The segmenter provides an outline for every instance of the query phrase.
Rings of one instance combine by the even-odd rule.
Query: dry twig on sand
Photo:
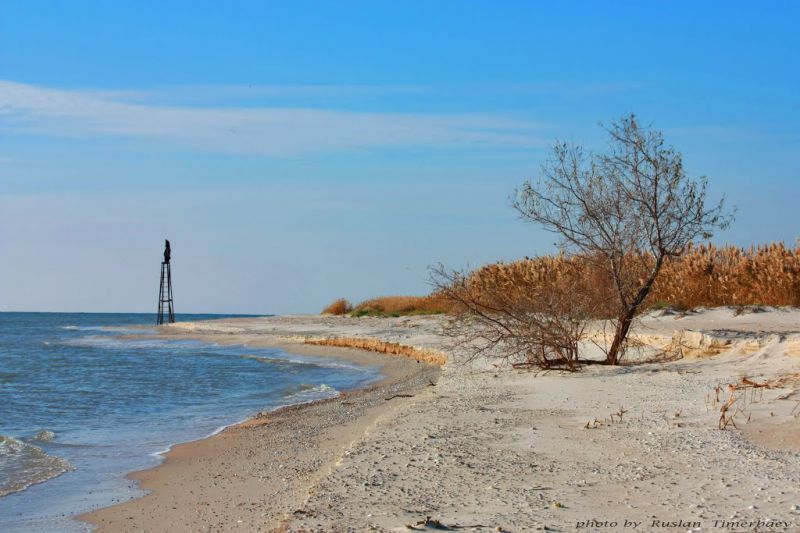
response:
[[[388,401],[397,398],[409,398],[414,396],[415,395],[407,394],[396,394],[389,397],[384,398],[384,400]]]
[[[425,519],[417,521],[415,524],[406,524],[405,527],[412,530],[423,530],[426,528],[430,528],[447,531],[450,530],[464,529],[483,528],[488,528],[492,526],[481,524],[471,524],[465,525],[457,524],[447,525],[436,519],[427,516]],[[506,531],[499,526],[494,529],[497,531]]]

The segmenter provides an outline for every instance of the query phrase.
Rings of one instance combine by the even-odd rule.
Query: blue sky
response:
[[[798,3],[672,2],[58,2],[4,0],[0,5],[0,310],[151,311],[155,308],[161,247],[165,236],[172,240],[177,311],[311,313],[339,295],[355,300],[381,294],[426,293],[427,266],[440,262],[457,268],[552,251],[553,237],[520,221],[509,206],[509,191],[536,172],[554,138],[573,140],[599,151],[605,142],[599,125],[630,111],[659,128],[684,155],[689,173],[709,176],[714,194],[723,194],[739,208],[736,223],[716,240],[744,245],[780,239],[793,244],[800,232],[796,207],[800,192],[800,48],[796,30]]]

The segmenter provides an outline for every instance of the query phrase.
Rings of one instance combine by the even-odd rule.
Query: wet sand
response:
[[[274,341],[266,343],[256,341],[249,344],[279,348],[298,354],[338,358],[359,364],[379,366],[384,377],[380,382],[362,389],[344,393],[336,398],[266,412],[207,439],[176,445],[166,456],[165,462],[157,467],[129,475],[151,493],[144,497],[82,515],[77,519],[97,525],[100,531],[161,531],[165,532],[223,530],[259,531],[276,529],[294,517],[319,479],[329,473],[357,439],[363,437],[379,417],[388,416],[405,397],[435,381],[439,372],[437,367],[407,359],[342,348],[320,347]],[[191,335],[206,341],[238,343],[246,339]]]

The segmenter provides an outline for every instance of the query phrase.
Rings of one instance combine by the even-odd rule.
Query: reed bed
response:
[[[666,260],[645,304],[646,308],[672,308],[684,310],[702,307],[731,306],[737,307],[760,306],[800,306],[800,242],[793,248],[778,242],[746,248],[706,244],[689,246],[683,255]],[[557,255],[523,259],[514,262],[489,264],[467,274],[467,285],[477,298],[490,307],[495,299],[499,309],[515,302],[522,304],[530,299],[530,295],[548,290],[567,295],[576,288],[594,304],[593,315],[598,318],[613,317],[613,284],[607,272],[595,262],[578,256]],[[393,316],[423,314],[450,313],[458,310],[458,305],[440,294],[435,293],[427,296],[387,296],[364,301],[349,309],[346,300],[338,300],[326,309],[335,314],[349,313],[353,316]],[[639,254],[630,261],[640,266],[642,278],[650,261],[648,255]]]
[[[791,249],[780,242],[747,248],[707,245],[690,246],[682,256],[672,258],[665,263],[646,302],[647,308],[670,307],[681,309],[721,306],[800,306],[800,246]],[[502,293],[506,299],[525,299],[532,289],[544,286],[562,292],[580,278],[582,290],[591,292],[591,299],[595,304],[595,316],[608,317],[611,310],[603,303],[613,301],[610,291],[614,288],[607,273],[594,262],[571,256],[545,256],[508,263],[496,263],[478,269],[471,273],[470,286],[486,295]],[[641,265],[643,274],[648,264],[648,256],[637,256],[632,262]]]
[[[731,246],[717,247],[713,245],[703,245],[692,247],[682,256],[666,264],[655,285],[651,302],[663,302],[685,308],[692,308],[704,306],[800,306],[800,243],[793,249],[781,243],[772,243],[765,245],[743,248]]]
[[[370,299],[357,304],[352,311],[352,316],[394,316],[424,314],[437,314],[449,312],[453,306],[446,298],[433,294],[426,296],[387,296]]]
[[[447,357],[443,352],[435,350],[422,348],[406,345],[367,338],[347,337],[333,337],[329,338],[307,338],[303,340],[306,344],[338,347],[358,349],[391,355],[396,355],[406,357],[415,360],[440,365],[444,365],[447,361]]]

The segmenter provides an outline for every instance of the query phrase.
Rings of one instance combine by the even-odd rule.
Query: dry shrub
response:
[[[438,294],[434,294],[426,296],[387,296],[375,298],[361,302],[353,309],[352,314],[356,316],[372,315],[377,316],[391,316],[447,313],[451,308],[449,301]]]
[[[579,347],[593,310],[593,303],[588,296],[591,283],[582,276],[586,270],[577,258],[551,258],[545,257],[531,263],[532,269],[509,269],[504,265],[491,265],[473,273],[451,272],[441,267],[433,271],[433,281],[441,295],[453,303],[452,318],[444,328],[444,333],[450,340],[451,349],[466,361],[487,357],[517,366],[527,366],[575,370],[580,366]]]
[[[322,314],[339,315],[343,315],[352,312],[352,305],[347,299],[341,298],[336,300],[323,309]]]
[[[464,289],[471,292],[470,298],[489,308],[502,309],[508,306],[531,310],[538,309],[542,303],[541,299],[543,295],[553,294],[578,297],[585,302],[583,311],[593,317],[610,317],[613,310],[611,306],[613,285],[609,275],[603,269],[595,268],[593,263],[580,256],[557,255],[559,256],[544,256],[506,263],[501,262],[484,266],[471,272],[465,280]]]

